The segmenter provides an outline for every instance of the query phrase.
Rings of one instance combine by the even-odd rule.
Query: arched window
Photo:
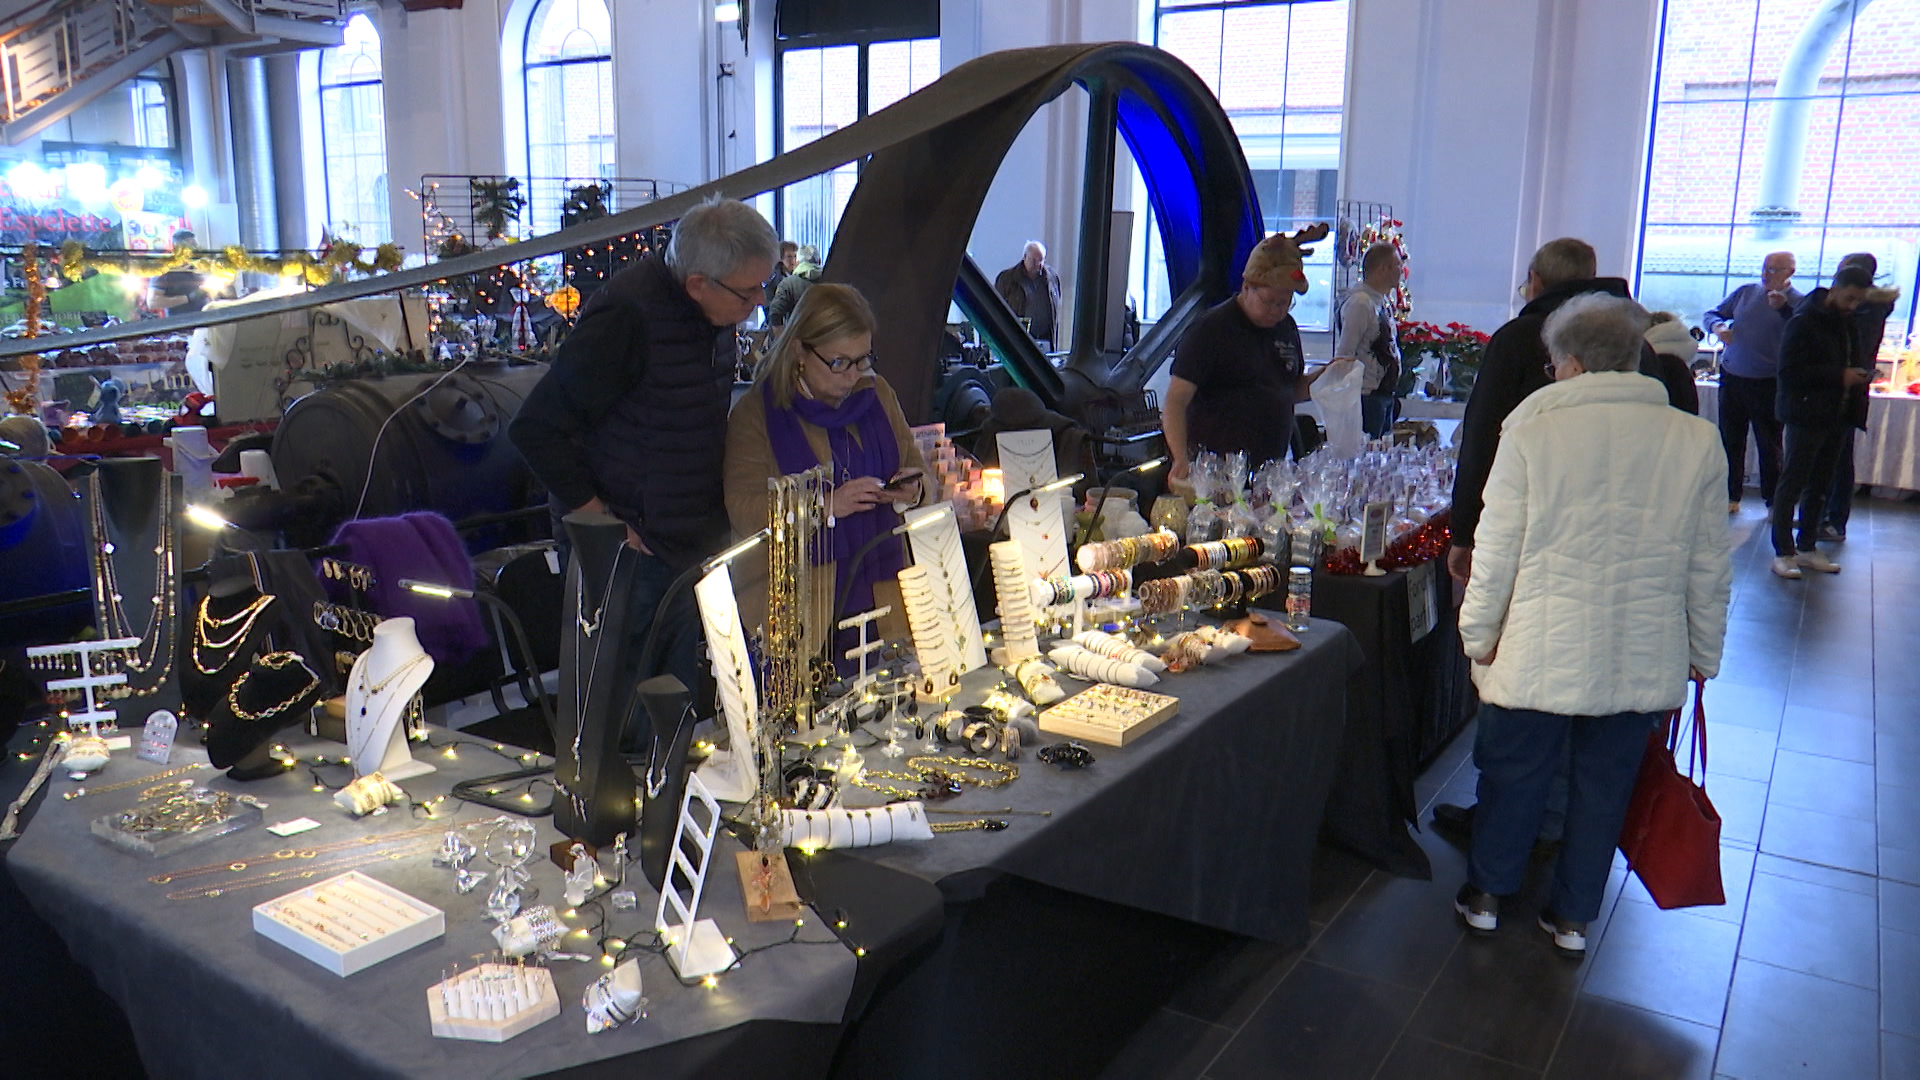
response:
[[[527,220],[536,236],[558,229],[561,204],[570,186],[613,177],[615,159],[611,20],[605,0],[539,0],[529,16],[522,61],[529,176]]]
[[[354,14],[343,27],[343,45],[322,51],[317,67],[320,129],[327,232],[372,245],[392,239],[389,211],[380,40],[378,31],[365,14]]]

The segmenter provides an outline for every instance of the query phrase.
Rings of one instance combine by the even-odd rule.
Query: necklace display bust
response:
[[[348,749],[357,777],[378,771],[395,781],[436,771],[432,765],[412,759],[402,722],[410,702],[432,674],[434,662],[419,643],[412,618],[401,617],[384,620],[374,629],[372,646],[354,663],[346,693],[346,725]]]

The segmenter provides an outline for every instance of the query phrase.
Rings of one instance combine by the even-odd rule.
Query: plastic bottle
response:
[[[1311,584],[1312,570],[1308,567],[1295,566],[1289,569],[1288,587],[1286,605],[1287,625],[1290,631],[1298,632],[1308,630],[1311,605]]]

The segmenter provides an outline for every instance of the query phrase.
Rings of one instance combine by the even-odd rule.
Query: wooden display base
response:
[[[1178,699],[1171,696],[1115,687],[1107,684],[1098,684],[1041,712],[1038,727],[1043,732],[1107,746],[1124,747],[1178,713]],[[1111,714],[1091,708],[1096,705],[1109,706],[1120,711]]]
[[[803,909],[784,851],[765,853],[750,851],[735,852],[736,866],[740,879],[747,918],[751,922],[788,921],[801,915]]]
[[[501,1043],[559,1015],[560,1005],[551,973],[543,968],[498,964],[476,969],[497,968],[511,979],[524,980],[520,993],[500,1002],[499,1017],[448,1017],[447,998],[458,992],[462,980],[471,980],[476,972],[467,972],[427,988],[431,1032],[436,1037]],[[519,1006],[518,1011],[507,1012],[514,1004]]]

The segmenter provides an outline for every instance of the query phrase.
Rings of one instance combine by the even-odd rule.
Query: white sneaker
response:
[[[1584,955],[1586,948],[1585,924],[1565,921],[1547,911],[1542,911],[1538,923],[1542,930],[1548,934],[1556,947],[1567,953]]]
[[[1812,570],[1824,573],[1838,573],[1843,568],[1838,564],[1833,563],[1824,553],[1817,551],[1800,552],[1794,560],[1797,566],[1802,569]]]
[[[1803,576],[1800,566],[1794,557],[1778,556],[1771,560],[1770,568],[1775,575],[1789,579],[1799,579]]]

